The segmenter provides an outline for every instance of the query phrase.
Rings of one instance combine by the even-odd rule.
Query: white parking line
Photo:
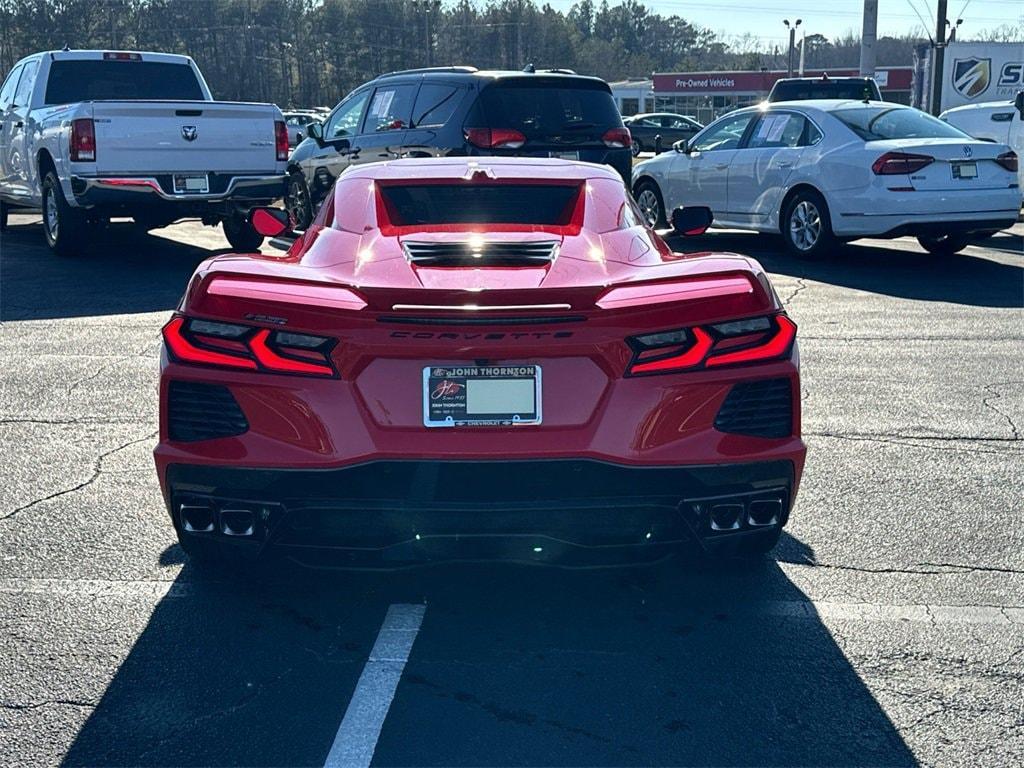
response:
[[[365,768],[369,766],[386,716],[425,613],[425,605],[395,604],[390,606],[325,762],[325,768]]]

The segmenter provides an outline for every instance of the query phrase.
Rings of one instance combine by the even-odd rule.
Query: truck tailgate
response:
[[[97,150],[96,173],[154,174],[164,172],[229,172],[274,173],[276,166],[274,123],[276,112],[271,105],[215,102],[132,101],[128,102],[105,101],[93,103]]]

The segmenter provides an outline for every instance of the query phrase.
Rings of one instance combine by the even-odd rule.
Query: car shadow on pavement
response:
[[[205,258],[230,251],[226,249],[209,250],[170,239],[168,229],[145,234],[130,223],[117,222],[86,245],[79,256],[63,258],[52,253],[45,244],[40,222],[19,215],[0,236],[0,256],[3,279],[0,283],[0,321],[47,319],[147,312],[173,309],[177,304],[195,267]]]
[[[259,586],[212,579],[187,564],[169,595],[160,602],[65,758],[66,765],[322,765],[390,603],[426,604],[426,613],[375,750],[374,765],[916,765],[914,758],[809,601],[771,558],[747,564],[702,565],[671,560],[643,567],[584,571],[517,565],[447,564],[394,573],[286,572]],[[814,558],[803,544],[789,538],[782,546],[792,557]],[[163,562],[174,563],[179,555],[169,550]]]
[[[802,260],[786,252],[780,237],[753,232],[713,231],[698,237],[667,237],[667,243],[679,253],[696,253],[710,250],[735,252],[754,257],[770,272],[906,299],[949,302],[975,306],[1020,308],[1024,293],[1024,267],[972,255],[971,250],[949,257],[935,257],[925,252],[886,247],[861,241],[839,246],[829,258],[816,261]],[[992,237],[976,241],[975,245],[995,249],[1002,254],[1024,256],[1024,237],[1004,231]]]

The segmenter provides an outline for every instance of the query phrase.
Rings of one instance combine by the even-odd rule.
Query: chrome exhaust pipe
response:
[[[244,509],[222,509],[220,514],[221,530],[224,535],[236,537],[247,537],[254,535],[255,521],[255,511]]]
[[[739,503],[724,503],[711,506],[710,513],[710,526],[712,531],[725,531],[736,530],[741,527],[741,521],[744,510],[743,504]]]
[[[215,516],[212,507],[199,505],[181,504],[179,508],[179,518],[184,531],[191,533],[208,533],[215,531]]]
[[[782,499],[758,499],[750,502],[747,520],[748,525],[752,527],[765,527],[777,525],[781,519],[782,513]]]

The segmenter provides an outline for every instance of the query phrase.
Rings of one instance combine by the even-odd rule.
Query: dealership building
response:
[[[669,112],[688,115],[705,124],[731,110],[763,101],[776,80],[786,77],[786,71],[757,71],[656,73],[649,79],[633,79],[610,84],[617,105],[623,115],[651,112]],[[913,66],[877,68],[875,78],[885,100],[906,104],[910,104],[914,85]],[[804,71],[806,77],[821,77],[825,75],[836,77],[858,76],[858,70],[854,69]]]

